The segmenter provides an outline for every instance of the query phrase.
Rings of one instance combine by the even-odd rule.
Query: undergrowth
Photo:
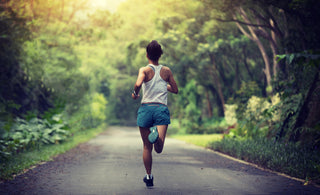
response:
[[[100,127],[83,131],[79,131],[74,133],[71,137],[67,138],[64,142],[58,143],[51,145],[45,145],[38,148],[33,148],[23,152],[24,153],[20,153],[7,157],[9,158],[5,161],[0,162],[0,181],[9,180],[13,178],[17,174],[21,173],[25,170],[30,168],[31,166],[36,165],[42,162],[49,161],[55,156],[63,153],[75,147],[81,143],[83,143],[93,138],[106,129],[105,125],[100,126]]]
[[[287,143],[275,142],[275,141],[262,138],[249,139],[241,138],[225,138],[221,140],[209,143],[208,147],[212,149],[246,161],[251,162],[265,168],[284,173],[297,178],[305,179],[306,181],[311,180],[315,181],[316,183],[320,183],[320,156],[319,151],[309,149],[309,148],[299,146],[298,144],[291,143]]]

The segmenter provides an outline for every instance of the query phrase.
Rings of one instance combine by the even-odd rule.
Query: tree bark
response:
[[[272,78],[270,70],[270,63],[269,58],[265,49],[262,43],[258,37],[254,29],[255,28],[251,26],[247,26],[250,33],[250,34],[241,26],[239,22],[236,23],[236,24],[239,29],[243,34],[256,43],[259,49],[265,64],[265,69],[263,70],[265,74],[267,82],[267,86],[270,87],[271,87],[271,78]],[[250,23],[249,19],[248,19],[247,15],[244,10],[240,7],[239,10],[241,16],[246,23]],[[234,19],[236,19],[236,17],[234,14]]]
[[[216,84],[219,97],[219,99],[220,99],[223,110],[223,114],[224,116],[225,108],[225,103],[223,95],[221,83],[218,75],[217,74],[218,70],[217,69],[216,63],[213,55],[210,55],[212,65],[213,65],[211,70],[210,71],[212,77],[215,84]]]
[[[255,33],[259,36],[260,36],[268,41],[273,55],[273,76],[275,76],[277,75],[278,67],[279,66],[277,61],[276,57],[278,54],[278,50],[277,39],[275,31],[273,30],[270,31],[270,35],[265,29],[261,28],[258,28],[260,29],[256,29]],[[271,18],[268,22],[270,23],[271,29],[276,29],[274,21]],[[259,24],[261,23],[257,18],[257,23]]]
[[[208,116],[210,119],[213,115],[212,110],[212,106],[210,100],[209,93],[206,89],[206,98],[207,102]]]
[[[311,99],[312,101],[312,97],[315,91],[320,88],[320,86],[318,86],[319,80],[319,71],[318,71],[315,76],[311,85],[309,89],[303,104],[296,120],[294,127],[295,130],[300,127],[303,127],[309,117],[315,117],[311,114],[310,116],[310,110],[315,107],[315,105],[311,106],[310,105],[312,104]],[[298,129],[297,131],[290,136],[290,141],[294,141],[295,142],[299,140],[301,133]],[[317,120],[313,120],[317,123],[320,117],[318,116]],[[315,125],[313,124],[309,124],[308,127],[312,128],[312,125]],[[319,101],[317,101],[316,104],[319,104]]]
[[[219,97],[219,95],[216,89],[213,85],[208,85],[207,87],[211,92],[214,97],[218,97],[215,99],[217,99],[216,103],[217,101],[218,115],[220,117],[224,117],[224,109],[222,105],[221,100]]]

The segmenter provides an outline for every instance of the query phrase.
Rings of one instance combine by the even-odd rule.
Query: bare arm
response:
[[[138,75],[137,80],[134,86],[134,92],[132,93],[132,97],[133,99],[137,99],[141,96],[139,94],[141,87],[146,75],[145,74],[145,68],[140,68],[139,71]]]
[[[172,93],[178,94],[178,87],[175,80],[174,79],[173,75],[170,69],[169,70],[169,74],[168,81],[167,90]]]

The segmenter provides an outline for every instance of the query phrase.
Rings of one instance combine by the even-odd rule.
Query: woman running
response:
[[[170,123],[170,114],[167,105],[167,95],[168,91],[177,94],[178,92],[178,88],[171,71],[169,68],[158,63],[159,59],[163,53],[161,46],[157,41],[154,40],[148,44],[146,50],[149,63],[147,66],[140,68],[137,80],[134,86],[134,90],[132,94],[132,98],[137,100],[140,96],[139,94],[141,87],[143,92],[141,105],[138,111],[137,124],[139,127],[143,143],[143,160],[146,171],[146,175],[143,180],[146,184],[147,187],[153,186],[153,175],[151,174],[152,164],[152,155],[153,145],[156,152],[161,153],[163,149],[166,134],[168,126]]]

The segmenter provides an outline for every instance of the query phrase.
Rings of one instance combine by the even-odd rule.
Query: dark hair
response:
[[[154,40],[150,42],[146,48],[147,54],[149,59],[153,61],[158,61],[161,56],[163,53],[161,46],[157,41]]]

